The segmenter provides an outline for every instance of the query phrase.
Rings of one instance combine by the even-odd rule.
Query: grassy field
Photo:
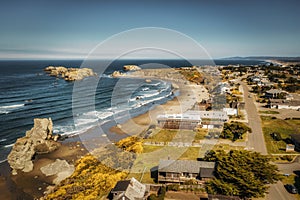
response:
[[[143,140],[146,142],[162,142],[167,143],[172,141],[173,142],[200,142],[200,140],[204,139],[207,134],[207,130],[205,129],[199,129],[198,131],[186,130],[176,130],[166,129],[162,129],[160,130],[147,139]]]
[[[197,160],[198,156],[199,158],[199,153],[200,147],[189,147],[180,157],[179,159],[182,160]]]
[[[286,144],[285,139],[289,138],[289,135],[295,133],[299,133],[300,135],[300,120],[290,120],[276,119],[272,119],[272,117],[266,116],[261,116],[262,122],[262,127],[268,152],[271,153],[287,153],[285,152]],[[276,141],[272,138],[270,134],[272,133],[275,132],[280,133],[282,140],[280,141]]]

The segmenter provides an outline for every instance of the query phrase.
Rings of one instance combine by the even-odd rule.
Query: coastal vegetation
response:
[[[117,182],[127,177],[127,173],[122,171],[115,170],[101,163],[94,155],[88,154],[76,162],[76,167],[74,172],[72,176],[63,181],[54,191],[46,196],[45,199],[79,199],[77,200],[86,199],[94,199],[108,194],[110,190],[114,187]]]
[[[197,69],[198,68],[190,68],[184,69],[186,68],[181,68],[179,69],[178,69],[180,73],[184,76],[185,79],[191,82],[198,84],[200,84],[204,83],[204,78],[203,74],[200,73]]]
[[[116,143],[116,146],[128,152],[138,153],[142,153],[143,151],[143,141],[142,139],[135,136],[130,136],[132,137],[128,137],[121,140]]]
[[[206,188],[207,192],[211,194],[220,194],[230,196],[238,196],[242,198],[250,198],[263,197],[265,194],[268,188],[267,184],[276,182],[281,179],[281,175],[278,172],[278,167],[270,163],[271,159],[268,157],[256,152],[232,150],[227,153],[224,151],[211,151],[205,156],[204,161],[213,161],[217,162],[217,165],[215,173],[216,179],[211,180],[207,183]]]
[[[222,131],[220,137],[225,139],[229,139],[233,141],[236,141],[238,139],[242,139],[243,135],[247,132],[251,132],[251,128],[250,128],[243,123],[239,122],[232,122],[230,123],[225,123]]]

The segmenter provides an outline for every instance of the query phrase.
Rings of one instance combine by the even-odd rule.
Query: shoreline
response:
[[[172,88],[180,93],[178,96],[174,95],[174,97],[162,104],[155,104],[143,113],[133,117],[119,124],[117,124],[113,119],[111,123],[104,124],[104,132],[107,136],[106,141],[102,138],[89,137],[99,134],[99,131],[97,126],[88,130],[80,135],[71,136],[60,142],[62,146],[57,150],[48,154],[37,155],[34,160],[34,167],[33,171],[26,173],[19,173],[15,176],[11,175],[11,170],[7,162],[0,163],[1,172],[0,177],[0,189],[4,192],[0,195],[0,199],[6,199],[9,197],[21,197],[24,199],[38,198],[44,195],[44,192],[48,186],[53,185],[52,180],[56,177],[52,176],[48,177],[41,173],[40,168],[56,160],[57,158],[66,160],[69,164],[73,164],[82,156],[91,151],[87,145],[91,144],[96,146],[94,148],[105,145],[109,142],[112,143],[109,136],[117,136],[121,139],[133,135],[138,135],[142,133],[152,125],[157,125],[156,116],[162,114],[179,114],[184,112],[192,107],[196,101],[209,98],[209,94],[203,85],[198,85],[191,83],[176,82],[173,80],[163,79],[156,77],[146,77],[138,75],[139,77],[130,76],[121,78],[136,78],[166,81],[176,85],[179,88]],[[83,140],[84,137],[87,140]],[[103,140],[106,143],[102,143]],[[98,143],[97,138],[100,142]]]

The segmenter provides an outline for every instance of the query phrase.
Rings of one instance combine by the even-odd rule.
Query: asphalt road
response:
[[[261,120],[257,111],[257,109],[254,103],[254,100],[252,96],[248,98],[249,93],[248,86],[247,88],[246,83],[242,82],[241,82],[244,92],[245,110],[246,110],[248,117],[248,123],[251,129],[252,129],[252,133],[250,133],[248,137],[248,141],[247,145],[249,150],[253,150],[261,153],[265,155],[267,154],[267,151],[261,125]]]
[[[245,108],[248,116],[248,123],[251,129],[252,129],[252,133],[249,134],[247,146],[249,150],[251,150],[259,152],[263,154],[264,155],[268,155],[267,151],[261,125],[261,120],[258,113],[257,109],[254,103],[253,95],[252,94],[250,98],[249,96],[249,90],[245,82],[240,82],[243,87],[244,93]],[[293,194],[288,193],[281,181],[279,181],[275,184],[271,185],[267,195],[266,199],[271,200],[295,200]],[[284,167],[289,168],[290,171],[291,169],[287,166]]]

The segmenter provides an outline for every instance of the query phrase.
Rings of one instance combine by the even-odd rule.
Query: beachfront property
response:
[[[201,126],[201,120],[200,116],[194,115],[192,115],[184,113],[185,114],[172,114],[158,115],[157,119],[159,127],[169,129],[184,129],[193,130]]]
[[[158,115],[157,119],[159,127],[169,129],[184,129],[193,130],[197,128],[218,128],[222,127],[224,122],[227,122],[229,118],[226,112],[224,111],[206,111],[190,110],[182,114],[172,114]]]
[[[157,176],[158,183],[182,183],[189,180],[197,180],[199,183],[204,182],[210,180],[214,178],[215,162],[198,161],[192,160],[161,160],[159,161],[158,170],[158,178]]]
[[[129,179],[131,180],[124,180],[118,181],[114,188],[111,191],[111,198],[109,199],[116,200],[138,200],[136,199],[142,200],[147,198],[145,197],[146,191],[146,186],[138,181],[134,178]]]

